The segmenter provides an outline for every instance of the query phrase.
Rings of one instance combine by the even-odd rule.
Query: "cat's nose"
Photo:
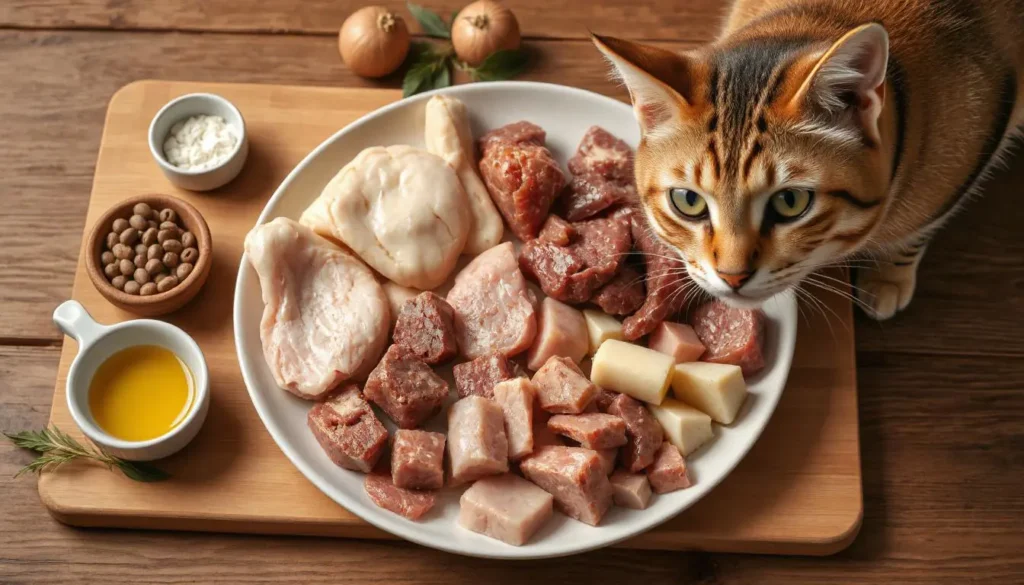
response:
[[[750,279],[753,274],[753,271],[749,270],[748,271],[736,272],[727,272],[717,271],[718,276],[729,286],[735,291],[737,291]]]

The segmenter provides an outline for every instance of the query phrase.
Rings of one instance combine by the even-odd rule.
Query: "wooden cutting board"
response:
[[[398,91],[146,81],[124,86],[110,101],[85,225],[91,226],[107,207],[132,195],[154,191],[187,199],[203,213],[213,232],[214,267],[206,286],[188,306],[165,318],[194,335],[209,362],[212,396],[209,416],[200,434],[184,451],[159,463],[174,479],[156,484],[139,484],[99,467],[76,463],[39,479],[40,498],[56,519],[72,525],[378,538],[391,537],[358,519],[321,493],[291,465],[266,431],[250,401],[236,361],[231,319],[234,286],[244,236],[283,177],[315,146],[357,117],[400,98]],[[826,310],[803,307],[793,368],[782,401],[762,437],[738,468],[702,501],[673,520],[623,544],[629,547],[813,555],[831,554],[847,546],[857,534],[862,516],[862,502],[852,310],[850,302],[837,295],[818,295]],[[245,118],[252,148],[245,169],[233,183],[213,193],[199,194],[176,189],[163,178],[147,147],[147,128],[154,113],[174,96],[200,91],[219,93],[236,104]],[[103,324],[134,318],[108,304],[91,285],[80,257],[72,295]],[[51,422],[79,437],[65,401],[65,378],[78,346],[66,338],[57,375]]]

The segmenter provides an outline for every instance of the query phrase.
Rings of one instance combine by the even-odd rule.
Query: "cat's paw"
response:
[[[903,266],[883,262],[877,267],[862,268],[857,272],[856,293],[862,308],[868,315],[877,320],[887,320],[908,306],[913,297],[916,285],[917,262]]]

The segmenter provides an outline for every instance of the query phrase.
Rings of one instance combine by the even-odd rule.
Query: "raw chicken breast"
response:
[[[259,278],[265,307],[261,323],[261,339],[267,364],[279,386],[303,398],[314,400],[324,396],[344,380],[364,378],[380,358],[387,342],[390,313],[385,294],[369,269],[354,257],[290,219],[278,218],[252,229],[245,239],[246,253]]]

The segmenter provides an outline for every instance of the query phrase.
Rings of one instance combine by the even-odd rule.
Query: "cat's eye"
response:
[[[699,219],[704,217],[707,213],[708,208],[707,203],[704,197],[698,193],[692,190],[684,188],[671,188],[669,191],[669,197],[673,206],[677,212],[689,219]]]
[[[794,188],[789,188],[778,191],[770,197],[770,205],[773,211],[783,220],[793,220],[803,215],[811,205],[814,193],[810,189]]]

